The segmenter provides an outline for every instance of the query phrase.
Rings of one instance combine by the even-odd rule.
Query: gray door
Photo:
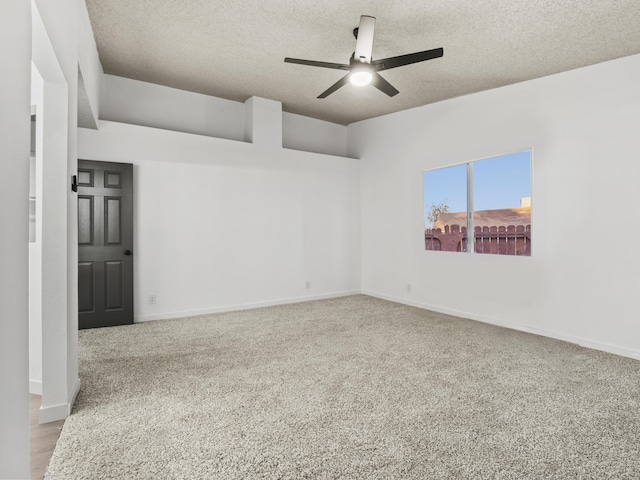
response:
[[[131,164],[78,160],[78,293],[79,329],[129,324],[133,324],[133,209],[132,186],[133,169]]]

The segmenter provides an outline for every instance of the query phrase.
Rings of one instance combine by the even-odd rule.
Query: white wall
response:
[[[640,307],[637,301],[637,287],[640,283],[640,251],[634,246],[640,232],[635,212],[640,202],[640,147],[638,125],[640,111],[640,56],[634,56],[353,124],[349,128],[351,154],[361,158],[362,218],[362,290],[369,294],[538,333],[629,356],[640,358]],[[423,251],[422,171],[529,148],[533,148],[533,257],[519,258]]]
[[[240,141],[245,140],[245,103],[237,102],[111,75],[105,74],[103,80],[100,116],[102,120],[152,127],[186,133],[190,133]],[[283,112],[282,117],[282,146],[289,149],[341,156],[346,156],[347,138],[347,127],[299,115]]]
[[[31,76],[31,105],[36,111],[36,120],[35,139],[32,153],[35,157],[33,176],[30,180],[30,193],[36,197],[36,210],[35,237],[34,241],[29,243],[29,371],[30,393],[42,396],[42,214],[43,180],[42,170],[43,118],[42,112],[44,96],[44,81],[32,63]]]
[[[106,74],[103,78],[100,118],[104,120],[158,128],[175,131],[242,141],[244,137],[244,103],[237,102],[125,78]]]
[[[282,148],[282,103],[278,101],[253,96],[245,101],[245,134],[244,141],[248,142],[261,147]]]
[[[283,136],[282,144],[284,148],[342,156],[347,156],[347,127],[345,126],[286,112],[283,112],[282,124]]]
[[[82,91],[80,96],[82,100],[79,106],[81,115],[86,123],[91,125],[95,128],[99,119],[100,109],[100,98],[102,90],[103,69],[99,57],[85,1],[77,1],[78,9],[78,68],[81,73],[83,81],[81,87]]]
[[[358,160],[273,148],[265,148],[252,144],[111,122],[101,121],[98,131],[79,129],[79,158],[134,163],[134,196],[135,316],[137,321],[287,302],[358,292],[360,288],[359,238],[359,164]],[[148,305],[149,294],[157,294],[157,304]]]
[[[0,3],[0,61],[4,74],[0,76],[0,155],[2,159],[2,172],[0,179],[0,390],[0,478],[9,479],[29,478],[28,312],[28,214],[30,127],[30,79],[31,33],[30,5],[22,0],[7,0]]]
[[[34,36],[34,62],[45,83],[44,93],[43,198],[42,256],[43,274],[43,316],[42,323],[43,395],[39,421],[44,422],[66,417],[69,412],[79,388],[77,344],[77,198],[70,188],[71,175],[77,171],[78,30],[79,0],[60,0],[56,2],[33,0]]]

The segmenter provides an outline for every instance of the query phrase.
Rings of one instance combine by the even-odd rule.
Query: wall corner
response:
[[[282,148],[282,103],[278,101],[270,100],[254,96],[245,101],[245,141],[251,143],[261,146],[273,148]]]

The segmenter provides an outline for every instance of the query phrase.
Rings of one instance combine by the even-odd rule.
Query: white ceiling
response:
[[[86,0],[102,65],[107,73],[242,102],[254,95],[282,102],[285,111],[344,124],[621,57],[640,53],[640,0],[418,0],[389,1],[297,0]],[[325,99],[315,98],[343,75],[343,71],[283,63],[285,56],[346,64],[356,45],[352,32],[363,14],[377,17],[373,49],[374,60],[443,46],[445,57],[380,73],[401,92],[392,99],[371,86],[361,87],[347,85]]]

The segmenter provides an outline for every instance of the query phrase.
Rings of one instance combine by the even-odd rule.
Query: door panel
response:
[[[120,234],[121,228],[120,224],[121,218],[121,205],[120,198],[105,197],[105,221],[106,243],[110,245],[120,245]]]
[[[93,196],[78,196],[78,245],[89,245],[93,243]]]
[[[93,179],[93,171],[85,169],[78,167],[78,186],[94,186]],[[79,163],[81,162],[79,159]]]
[[[133,323],[133,211],[132,182],[133,170],[132,165],[105,162],[78,160],[78,264],[79,328],[89,328],[129,324]]]
[[[94,291],[93,270],[93,262],[80,262],[78,268],[78,276],[79,290],[78,295],[79,309],[79,313],[91,312],[94,309],[93,304]]]
[[[122,177],[120,172],[105,171],[104,179],[105,185],[104,183],[105,188],[122,188]]]
[[[105,285],[106,289],[105,294],[105,310],[115,310],[124,308],[123,301],[123,292],[122,283],[123,270],[121,261],[107,261],[105,264]]]

